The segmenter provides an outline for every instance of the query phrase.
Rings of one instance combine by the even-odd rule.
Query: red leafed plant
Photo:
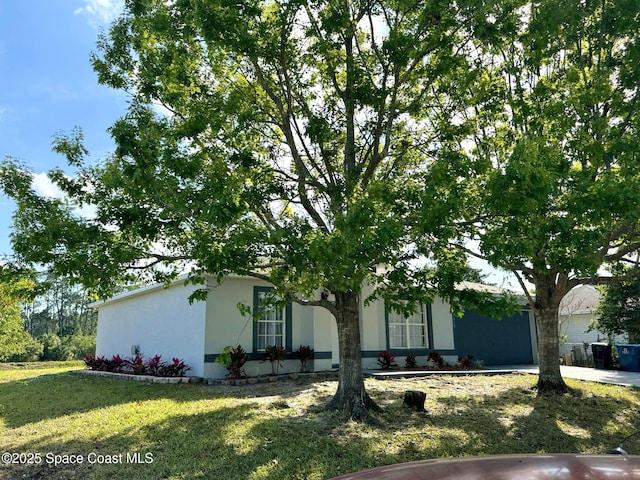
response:
[[[90,354],[86,354],[83,360],[87,368],[94,370],[96,363],[96,357]]]
[[[174,357],[171,363],[166,363],[161,361],[161,355],[156,355],[145,362],[143,355],[139,353],[132,357],[124,359],[118,353],[109,360],[103,356],[97,357],[89,354],[84,357],[84,362],[88,369],[113,372],[131,373],[141,375],[170,376],[170,377],[183,376],[191,368],[184,361],[178,358]]]
[[[381,369],[388,369],[392,367],[397,365],[395,362],[395,356],[390,352],[385,350],[378,355],[377,362]]]
[[[144,362],[143,357],[139,352],[134,357],[129,360],[128,363],[132,370],[134,374],[144,374],[146,370],[146,367]]]
[[[444,359],[440,353],[436,352],[430,352],[428,356],[427,357],[427,362],[432,362],[438,368],[443,368],[444,366]]]
[[[474,366],[474,357],[470,355],[466,355],[464,356],[459,358],[457,364],[459,367],[466,368],[470,368]]]
[[[121,371],[124,366],[126,365],[126,361],[118,354],[117,354],[112,357],[111,362],[111,368],[113,372],[117,372]]]
[[[186,371],[190,370],[189,366],[185,364],[183,360],[174,357],[172,359],[172,363],[168,365],[168,376],[184,376]]]
[[[154,357],[148,360],[146,366],[147,370],[150,375],[157,375],[163,366],[161,362],[161,355],[155,355]]]

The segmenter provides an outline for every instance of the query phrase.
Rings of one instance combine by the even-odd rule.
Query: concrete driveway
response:
[[[560,366],[561,373],[564,378],[568,378],[628,386],[640,387],[640,372],[633,372],[614,370],[605,370],[592,368],[571,366]],[[538,365],[523,365],[521,366],[515,365],[513,366],[506,366],[486,367],[487,369],[499,371],[516,371],[526,373],[539,374]]]
[[[486,375],[505,374],[516,372],[534,374],[538,374],[539,370],[537,365],[505,365],[501,366],[487,366],[479,370],[443,370],[407,371],[397,370],[364,370],[365,376],[381,379],[388,379],[406,377],[422,377],[434,375]],[[586,367],[566,366],[560,366],[562,377],[567,378],[627,386],[640,387],[640,372],[633,372],[614,370],[604,370]]]

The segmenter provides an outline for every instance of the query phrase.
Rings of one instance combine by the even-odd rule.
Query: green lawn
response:
[[[40,478],[231,479],[320,479],[379,465],[428,458],[488,454],[562,452],[605,453],[639,426],[640,392],[629,388],[568,381],[579,395],[539,400],[531,390],[536,377],[524,375],[464,377],[439,376],[416,380],[367,380],[369,392],[384,409],[379,427],[352,423],[342,424],[335,415],[321,409],[336,387],[335,381],[293,381],[233,387],[208,387],[199,385],[135,383],[68,372],[81,364],[47,364],[43,366],[0,367],[0,452],[15,452],[14,459],[40,463],[29,465],[0,464],[0,478]],[[409,388],[427,391],[427,413],[415,413],[402,406],[402,393]],[[640,453],[640,441],[628,441],[627,448],[633,453]]]

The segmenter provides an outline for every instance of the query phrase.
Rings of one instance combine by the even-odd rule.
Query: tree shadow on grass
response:
[[[388,406],[386,415],[394,416],[387,423],[395,423],[397,429],[407,433],[405,461],[416,459],[422,455],[426,458],[445,456],[458,456],[504,454],[569,453],[605,454],[618,445],[621,439],[636,429],[640,431],[640,420],[637,415],[638,404],[625,400],[616,400],[579,394],[575,396],[561,395],[539,398],[530,390],[518,387],[509,390],[497,396],[478,396],[463,398],[455,396],[437,398],[437,407],[434,412],[416,413],[401,405],[401,400]],[[410,432],[417,432],[412,440]]]
[[[190,385],[175,385],[142,383],[71,373],[61,373],[44,375],[17,381],[8,382],[0,384],[0,415],[6,427],[16,428],[26,424],[121,404],[166,398],[171,398],[178,401],[198,395]],[[205,398],[205,392],[200,395]]]
[[[449,396],[435,394],[436,402],[427,413],[418,413],[403,406],[398,392],[371,391],[376,401],[385,405],[381,428],[351,422],[343,425],[335,415],[322,410],[302,411],[287,407],[296,392],[310,388],[308,383],[301,383],[283,391],[280,387],[274,391],[285,397],[264,400],[272,391],[266,389],[253,400],[249,389],[215,389],[186,385],[161,385],[139,384],[153,388],[130,391],[123,388],[122,395],[129,395],[128,401],[140,401],[151,398],[172,398],[179,402],[210,398],[236,398],[243,391],[246,395],[240,404],[229,402],[219,408],[172,414],[168,412],[157,420],[141,418],[139,424],[128,424],[98,439],[89,439],[82,435],[61,440],[54,435],[43,435],[28,445],[29,450],[65,454],[122,456],[122,463],[106,464],[10,466],[7,478],[121,478],[154,479],[170,478],[281,479],[323,479],[349,472],[377,466],[429,458],[473,455],[552,452],[605,453],[619,442],[621,431],[640,427],[640,420],[636,418],[638,402],[595,396],[538,398],[529,390],[519,387],[509,388],[497,395]],[[90,384],[93,390],[104,384],[100,393],[113,393],[116,386],[104,381]],[[149,452],[152,463],[132,463],[126,458],[146,460]],[[612,428],[612,422],[621,424],[621,429]],[[130,382],[115,382],[130,387]],[[118,402],[105,400],[110,406]]]
[[[310,478],[323,479],[337,474],[374,465],[368,455],[357,446],[343,445],[341,441],[326,434],[327,430],[304,416],[288,415],[287,409],[273,408],[257,403],[247,403],[240,406],[224,408],[202,414],[169,416],[159,421],[125,429],[99,442],[76,440],[63,442],[51,436],[29,445],[29,450],[34,451],[81,455],[88,460],[89,454],[114,456],[122,454],[122,463],[91,465],[86,461],[81,464],[57,465],[10,466],[8,478],[89,479],[125,478],[148,479],[179,478],[202,479],[218,478],[231,479],[264,478]],[[147,454],[151,454],[151,462],[138,464],[126,461],[132,458],[147,459]]]
[[[200,399],[242,398],[246,399],[265,396],[281,396],[285,398],[295,397],[302,392],[315,390],[317,383],[309,381],[293,381],[259,385],[254,388],[250,385],[234,387],[211,387],[195,384],[164,384],[130,381],[116,378],[100,377],[78,373],[58,373],[39,376],[10,382],[0,383],[0,417],[7,428],[17,428],[27,424],[132,402],[167,399],[179,402],[193,401]]]
[[[438,413],[416,413],[400,405],[389,404],[383,418],[385,425],[379,428],[353,423],[343,424],[327,412],[315,415],[293,414],[284,405],[250,402],[200,414],[168,416],[158,421],[130,427],[98,442],[75,440],[62,442],[50,437],[29,448],[63,453],[121,455],[124,462],[116,464],[41,466],[11,471],[32,478],[93,478],[97,479],[118,478],[153,479],[171,478],[280,479],[325,479],[345,473],[377,466],[429,458],[476,455],[551,452],[561,445],[559,452],[605,452],[619,440],[614,433],[607,433],[608,417],[618,415],[623,408],[631,412],[636,406],[631,402],[605,403],[594,400],[587,410],[600,409],[603,417],[588,426],[589,417],[576,411],[585,398],[560,397],[549,402],[539,401],[529,392],[516,388],[496,397],[461,399],[441,396],[438,400],[445,408]],[[558,426],[558,419],[568,424],[574,423],[589,432],[592,438],[569,435]],[[152,463],[127,463],[127,455],[139,453],[142,460],[148,452],[152,455]],[[522,410],[522,415],[509,413]],[[636,427],[640,425],[630,417]]]

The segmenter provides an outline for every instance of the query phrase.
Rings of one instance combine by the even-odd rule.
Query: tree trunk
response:
[[[375,402],[370,398],[365,389],[362,369],[359,308],[358,294],[351,292],[336,292],[335,296],[336,300],[336,317],[339,345],[339,379],[337,392],[329,404],[329,408],[340,410],[346,419],[370,421],[369,411],[382,411]]]
[[[553,393],[565,393],[569,390],[561,375],[560,369],[559,336],[559,321],[558,317],[560,301],[566,293],[566,289],[563,274],[559,274],[557,282],[554,275],[535,279],[536,293],[535,314],[539,331],[538,347],[539,367],[539,376],[537,385],[538,395]]]

